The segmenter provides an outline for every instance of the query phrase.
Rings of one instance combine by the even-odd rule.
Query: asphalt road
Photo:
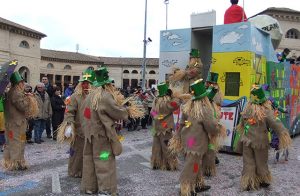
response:
[[[27,171],[6,172],[0,166],[0,196],[13,195],[27,196],[38,195],[80,195],[79,188],[81,179],[68,177],[67,173],[68,151],[68,144],[59,144],[49,139],[45,139],[45,142],[41,144],[26,145],[26,151],[25,155],[30,167]],[[121,196],[174,196],[179,194],[179,180],[180,171],[175,172],[151,170],[149,161],[151,154],[152,137],[149,130],[139,130],[141,131],[130,132],[124,131],[125,139],[123,142],[123,153],[117,158],[118,178],[118,191]],[[206,178],[206,184],[213,186],[208,192],[197,195],[208,195],[212,196],[219,195],[273,195],[277,196],[294,195],[300,195],[300,136],[293,139],[293,145],[290,150],[289,162],[282,161],[276,164],[274,163],[275,157],[274,152],[270,149],[269,167],[273,175],[273,184],[267,189],[262,189],[257,191],[241,192],[239,185],[242,167],[242,160],[240,156],[223,153],[219,153],[218,156],[221,162],[217,168],[217,176],[212,178]],[[180,168],[182,170],[183,162],[181,157]],[[2,158],[2,153],[0,153],[0,158]]]

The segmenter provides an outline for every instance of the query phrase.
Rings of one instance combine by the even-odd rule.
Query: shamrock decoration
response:
[[[108,160],[109,158],[110,152],[106,151],[101,151],[100,154],[99,159],[102,160]]]

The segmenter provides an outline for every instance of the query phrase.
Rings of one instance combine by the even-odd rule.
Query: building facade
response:
[[[39,81],[40,67],[41,52],[40,45],[40,40],[47,35],[44,34],[29,28],[15,23],[0,17],[0,63],[6,62],[10,60],[17,59],[19,63],[17,68],[23,77],[30,81]]]

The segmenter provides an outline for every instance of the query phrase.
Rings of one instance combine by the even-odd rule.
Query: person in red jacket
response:
[[[243,8],[238,5],[237,5],[239,0],[230,0],[232,5],[227,9],[224,15],[224,24],[228,24],[242,22],[247,21],[247,18]]]

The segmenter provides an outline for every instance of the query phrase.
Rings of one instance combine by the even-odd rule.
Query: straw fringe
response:
[[[203,98],[199,100],[190,100],[185,103],[183,107],[183,113],[190,115],[192,118],[200,120],[204,118],[204,113],[209,112],[213,113],[213,110],[208,98],[206,97]]]
[[[204,175],[207,176],[216,176],[216,166],[214,165],[208,165],[210,166],[206,166],[206,168],[204,170]]]
[[[169,102],[170,100],[171,102],[171,97],[169,96],[164,96],[162,97],[157,97],[155,100],[154,108],[156,111],[160,111],[166,107],[166,106]]]
[[[201,176],[197,176],[196,185],[196,187],[200,187],[200,188],[204,186],[205,186],[204,179],[202,175]]]
[[[272,176],[270,172],[267,173],[267,174],[263,176],[259,176],[257,177],[257,181],[260,183],[269,183],[269,185],[272,181]]]
[[[160,158],[156,158],[156,157],[152,155],[151,158],[151,167],[154,168],[161,168],[162,164],[162,160]]]
[[[176,154],[181,153],[183,149],[180,138],[176,136],[173,136],[170,140],[168,146],[168,150],[169,150],[171,154]]]
[[[169,171],[174,171],[178,169],[178,160],[175,156],[174,158],[169,158],[167,161],[167,165],[168,165],[167,169],[171,170]]]
[[[15,170],[23,170],[28,169],[28,165],[27,165],[25,160],[24,159],[22,160],[17,160],[11,161],[13,160],[4,159],[2,162],[2,167],[5,169],[10,171]]]
[[[172,69],[172,73],[174,74],[170,75],[169,79],[168,79],[170,83],[172,83],[183,80],[186,75],[186,71],[182,69],[174,67]]]
[[[68,142],[69,144],[73,144],[75,140],[75,134],[74,129],[75,131],[75,127],[74,123],[68,123],[67,121],[63,121],[59,126],[57,129],[57,140],[59,143]],[[71,126],[73,131],[71,135],[71,137],[67,138],[65,135],[65,130],[67,126]]]
[[[26,118],[33,118],[37,116],[39,112],[38,103],[34,96],[27,95],[29,96],[25,96],[25,99],[29,102],[29,106],[28,110],[25,111],[25,114]]]
[[[98,104],[101,100],[103,96],[103,92],[104,90],[102,86],[99,87],[98,87],[92,92],[91,93],[91,108],[96,111],[98,108],[99,104]]]
[[[241,113],[242,115],[244,114],[251,115],[247,117],[249,118],[252,118],[258,121],[262,121],[266,116],[266,110],[271,110],[272,108],[271,103],[269,100],[260,105],[249,102],[248,103],[245,108],[243,112]]]
[[[257,190],[259,186],[260,182],[258,178],[257,178],[255,174],[250,174],[252,175],[246,174],[244,174],[241,179],[241,187],[243,190],[247,190],[249,188],[252,190]]]
[[[279,137],[279,149],[284,149],[290,147],[292,143],[292,140],[288,132],[285,131],[281,133]]]
[[[180,188],[181,192],[180,195],[183,196],[191,196],[191,191],[194,191],[195,189],[195,184],[192,184],[188,182],[183,182],[181,183],[180,184]]]

